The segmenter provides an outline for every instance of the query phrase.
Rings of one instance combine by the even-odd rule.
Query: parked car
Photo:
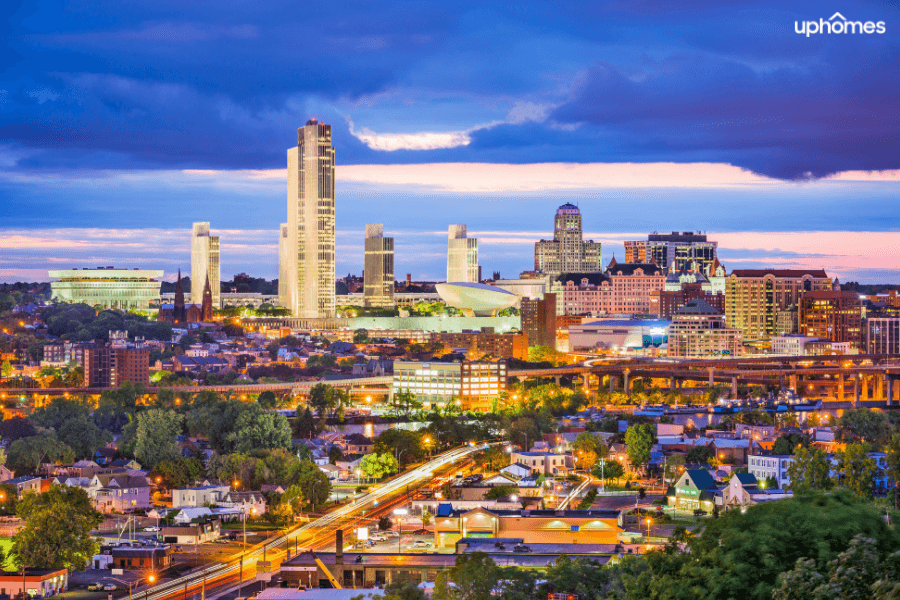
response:
[[[87,586],[87,590],[90,591],[102,591],[104,587],[102,583],[92,583]]]
[[[417,540],[414,544],[413,548],[431,548],[432,544],[433,543],[422,540]]]
[[[144,528],[143,529],[144,532],[156,532],[160,531],[160,528],[156,526],[149,526]]]
[[[382,533],[386,536],[394,538],[399,537],[399,533],[393,530],[389,530]]]
[[[119,588],[114,584],[107,584],[102,587],[103,592],[104,591],[115,591]]]

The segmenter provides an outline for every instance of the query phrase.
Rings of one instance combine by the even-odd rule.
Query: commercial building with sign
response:
[[[488,411],[498,395],[506,390],[507,382],[507,364],[503,361],[493,362],[467,361],[446,363],[438,361],[427,362],[411,361],[395,361],[394,366],[394,377],[392,393],[407,392],[415,394],[417,400],[423,403],[426,409],[443,407],[452,402],[458,402],[463,410]]]
[[[160,301],[160,279],[163,275],[163,270],[117,269],[111,266],[92,269],[54,270],[48,272],[49,278],[57,280],[51,282],[52,298],[57,302],[82,303],[103,308],[113,308],[123,310],[146,309]]]
[[[711,513],[715,504],[715,496],[718,491],[718,487],[709,472],[703,469],[689,469],[683,473],[674,486],[670,487],[667,493],[669,504],[677,509],[686,511],[701,510]]]

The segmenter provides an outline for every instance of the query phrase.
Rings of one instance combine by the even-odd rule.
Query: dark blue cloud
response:
[[[4,5],[0,30],[8,42],[0,51],[0,137],[23,157],[17,164],[23,169],[262,168],[283,166],[285,148],[295,143],[295,129],[312,115],[333,124],[339,161],[343,164],[454,161],[523,162],[544,161],[723,161],[781,178],[819,176],[840,170],[898,168],[900,123],[895,114],[900,91],[900,10],[895,3],[847,0],[826,9],[816,2],[735,1],[537,2],[498,3],[346,2],[320,3],[223,1],[215,3],[104,0],[92,3],[30,2]],[[470,145],[443,150],[378,152],[351,136],[347,120],[369,107],[394,115],[387,125],[373,115],[355,125],[390,134],[399,121],[408,132],[474,128]],[[884,35],[803,37],[794,33],[794,20],[828,18],[837,9],[850,19],[887,21]],[[543,120],[485,125],[498,119],[474,116],[493,109],[501,117],[518,101],[554,107]]]

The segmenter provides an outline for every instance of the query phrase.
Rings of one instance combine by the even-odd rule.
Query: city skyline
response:
[[[899,94],[897,6],[856,0],[839,7],[846,17],[887,22],[883,35],[799,36],[793,24],[831,15],[814,2],[783,3],[756,0],[732,6],[702,1],[685,8],[657,2],[571,4],[555,12],[536,2],[514,12],[473,4],[381,7],[376,11],[329,6],[314,14],[258,11],[227,5],[214,16],[204,10],[161,3],[107,11],[101,21],[82,9],[25,3],[8,9],[8,69],[0,79],[0,195],[7,203],[0,235],[0,281],[34,280],[51,267],[114,264],[164,269],[169,277],[188,261],[153,245],[155,231],[183,231],[194,222],[214,221],[219,231],[239,231],[222,243],[222,272],[277,277],[278,225],[283,222],[284,154],[298,128],[310,117],[331,124],[337,153],[337,273],[362,272],[361,235],[366,222],[381,222],[397,240],[396,273],[440,280],[439,230],[463,221],[481,242],[482,270],[514,274],[529,267],[529,245],[548,235],[547,213],[570,200],[585,213],[584,235],[604,242],[603,260],[622,253],[620,238],[657,232],[703,230],[722,241],[722,260],[730,269],[772,266],[821,267],[843,279],[900,284],[900,268],[884,235],[900,230],[896,100]],[[331,23],[299,41],[290,33],[313,23]],[[129,242],[88,250],[91,240],[125,240]]]

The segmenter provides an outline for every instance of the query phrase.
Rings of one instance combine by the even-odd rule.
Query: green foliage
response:
[[[112,434],[108,431],[101,430],[97,425],[86,416],[81,416],[69,420],[59,427],[57,434],[60,440],[71,448],[75,453],[76,459],[87,459],[92,457],[95,451],[113,440]]]
[[[392,520],[387,515],[380,517],[377,523],[378,527],[381,531],[385,531],[390,530],[393,524]]]
[[[828,489],[831,485],[830,473],[832,465],[825,453],[820,449],[810,450],[801,446],[796,449],[793,460],[787,467],[789,482],[786,488],[796,495],[801,495]]]
[[[331,493],[331,483],[327,476],[312,462],[305,461],[301,463],[298,473],[298,484],[302,492],[304,499],[311,505],[315,506],[325,503]]]
[[[353,344],[364,344],[368,342],[369,338],[369,333],[367,329],[361,328],[355,330],[353,334]]]
[[[777,455],[793,455],[798,445],[802,445],[808,448],[809,444],[809,438],[798,434],[783,434],[775,440],[773,447],[773,453]]]
[[[487,471],[498,471],[510,465],[510,453],[506,452],[502,447],[497,446],[493,446],[477,454],[473,457],[474,461]]]
[[[277,404],[277,398],[274,392],[270,391],[263,391],[257,398],[257,402],[262,408],[267,409],[274,409]]]
[[[608,449],[606,445],[600,437],[588,432],[582,432],[577,436],[573,446],[573,455],[578,466],[587,472],[591,471],[599,459],[604,457],[608,454]]]
[[[649,462],[652,447],[655,442],[655,425],[648,423],[630,426],[626,432],[625,439],[629,461],[633,468],[639,468],[645,465]]]
[[[193,458],[180,457],[165,459],[156,464],[150,474],[151,479],[156,482],[158,477],[162,480],[160,486],[170,489],[177,489],[192,486],[202,479],[205,474],[205,467],[199,459]]]
[[[0,438],[4,439],[11,442],[24,438],[38,435],[38,431],[30,420],[22,417],[13,417],[13,418],[0,421]]]
[[[876,412],[866,408],[846,410],[836,423],[836,437],[837,441],[848,443],[861,443],[865,442],[873,444],[877,447],[881,447],[889,441],[892,431],[888,417],[883,412]]]
[[[306,438],[310,439],[316,436],[321,429],[311,410],[307,407],[301,412],[298,408],[297,415],[291,422],[291,426],[293,437],[298,438]]]
[[[492,600],[493,592],[500,580],[501,570],[488,555],[478,552],[457,556],[454,567],[448,570],[439,573],[435,584],[434,600]]]
[[[427,451],[423,442],[423,435],[419,432],[395,428],[385,430],[374,439],[374,452],[382,454],[393,454],[399,457],[399,463],[405,464],[425,458]]]
[[[509,498],[519,492],[517,486],[511,485],[500,485],[491,487],[485,494],[484,499],[487,500],[496,500],[504,498]]]
[[[423,590],[422,591],[414,581],[394,579],[385,589],[384,600],[426,600],[427,598]]]
[[[101,340],[108,341],[109,331],[127,330],[131,339],[138,336],[148,339],[167,341],[171,339],[172,327],[170,323],[156,321],[134,313],[126,313],[112,309],[101,310],[98,314],[94,308],[84,304],[58,304],[45,310],[43,315],[50,334],[65,340],[82,341]]]
[[[82,570],[89,564],[91,558],[99,549],[98,540],[89,534],[102,522],[102,516],[94,510],[86,492],[80,488],[54,485],[46,492],[42,493],[27,492],[17,508],[17,515],[24,521],[24,525],[14,537],[11,552],[13,561],[19,566],[26,565],[32,568]]]
[[[423,403],[417,400],[414,393],[406,391],[402,391],[393,393],[390,399],[391,411],[392,415],[400,417],[404,417],[408,418],[411,413],[422,409]]]
[[[42,462],[56,462],[69,463],[74,461],[75,453],[71,448],[62,442],[50,436],[40,435],[18,439],[10,445],[7,460],[7,466],[19,475],[36,472]]]
[[[610,580],[609,570],[602,568],[600,564],[595,561],[584,558],[572,559],[565,555],[561,555],[542,577],[545,581],[539,588],[539,593],[534,596],[546,597],[550,593],[576,594],[580,599],[588,599],[598,597],[598,593],[608,585]]]
[[[9,360],[4,360],[0,368],[0,374],[4,377],[10,377],[12,373],[12,366]]]
[[[685,461],[688,464],[704,464],[709,462],[714,456],[714,452],[712,448],[708,446],[693,446],[686,452]]]
[[[360,463],[360,470],[368,477],[376,479],[380,479],[390,474],[398,472],[399,466],[395,457],[390,453],[373,453],[364,456]]]
[[[595,466],[592,473],[596,477],[600,478],[605,476],[606,479],[610,479],[617,480],[625,475],[625,471],[623,466],[620,462],[613,460],[607,460],[603,466],[599,464]]]
[[[329,416],[340,418],[342,415],[344,407],[350,405],[350,401],[349,392],[323,383],[319,383],[310,390],[309,405],[315,409],[318,416],[323,420]]]
[[[556,349],[545,346],[536,345],[532,346],[528,349],[528,361],[534,363],[549,363],[553,366],[562,366],[569,363],[568,356],[564,353],[560,352]]]
[[[838,467],[841,473],[841,486],[850,490],[862,498],[869,499],[873,498],[875,490],[876,478],[880,474],[875,459],[868,455],[869,449],[869,444],[856,444],[850,443],[845,446],[844,450],[838,453]]]
[[[151,469],[161,461],[178,458],[181,454],[176,442],[176,437],[182,433],[184,417],[174,411],[158,409],[150,409],[139,414],[137,418],[137,427],[134,440],[134,455],[144,468]]]
[[[597,490],[592,488],[579,502],[577,509],[580,510],[586,510],[590,509],[596,499],[598,494]]]
[[[13,485],[5,483],[0,483],[0,495],[2,495],[2,499],[0,499],[0,515],[4,515],[4,516],[16,514],[16,509],[18,502],[17,488]]]
[[[291,444],[290,429],[287,418],[277,412],[266,411],[257,404],[246,404],[239,414],[230,431],[225,435],[223,449],[232,452],[245,452],[258,449],[289,448]]]

